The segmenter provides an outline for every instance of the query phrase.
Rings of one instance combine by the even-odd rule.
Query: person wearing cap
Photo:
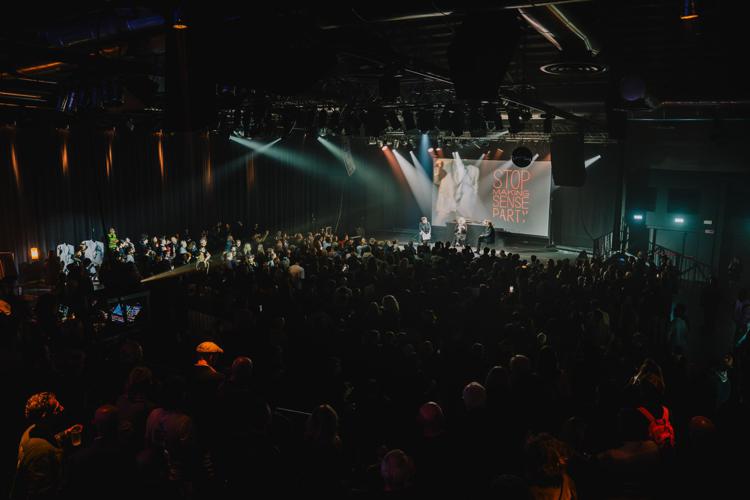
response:
[[[218,419],[217,411],[218,405],[218,391],[226,377],[216,369],[219,355],[224,352],[215,342],[207,341],[200,344],[196,348],[197,359],[190,373],[188,390],[190,406],[197,425],[201,430],[199,436],[204,446],[208,445],[215,435]]]
[[[225,377],[215,369],[218,360],[218,356],[223,353],[223,349],[213,342],[206,341],[199,344],[196,348],[197,360],[193,367],[191,379],[191,383],[210,387],[214,393]]]

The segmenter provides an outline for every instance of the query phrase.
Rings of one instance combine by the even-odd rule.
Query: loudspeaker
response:
[[[629,234],[628,245],[628,251],[633,254],[637,254],[639,251],[648,252],[649,242],[649,228],[642,224],[629,224],[628,227]]]
[[[166,128],[171,131],[186,132],[200,130],[210,127],[217,127],[216,92],[211,57],[212,52],[206,49],[211,42],[206,34],[194,29],[182,30],[169,29],[166,38],[165,80],[165,104],[166,108],[165,121]]]
[[[18,272],[16,267],[14,258],[14,254],[10,252],[0,252],[0,280],[10,279],[11,280],[17,278]]]
[[[466,16],[461,25],[457,28],[448,52],[451,80],[452,78],[457,99],[498,101],[498,88],[512,60],[523,31],[516,12],[511,10],[497,12],[484,11]]]
[[[551,136],[551,151],[552,175],[554,183],[558,186],[574,186],[579,187],[584,185],[586,178],[586,173],[583,146],[583,135],[579,133],[575,134],[556,134]]]

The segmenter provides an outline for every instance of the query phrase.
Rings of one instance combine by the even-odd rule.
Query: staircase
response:
[[[659,266],[667,260],[677,269],[681,281],[686,283],[702,283],[708,281],[712,274],[711,266],[692,257],[684,255],[676,251],[657,244],[652,241],[649,244],[647,257]],[[606,260],[617,254],[633,255],[628,252],[628,238],[627,229],[623,229],[620,234],[619,245],[616,245],[613,231],[592,239],[593,255]]]

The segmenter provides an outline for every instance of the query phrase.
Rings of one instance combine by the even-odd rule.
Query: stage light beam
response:
[[[585,161],[585,168],[587,168],[595,163],[602,158],[602,155],[597,155],[593,157],[586,160]]]

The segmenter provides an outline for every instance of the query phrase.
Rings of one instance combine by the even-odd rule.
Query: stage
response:
[[[591,256],[591,248],[581,248],[550,246],[547,239],[516,234],[503,233],[497,230],[495,243],[491,245],[483,245],[494,249],[498,252],[502,250],[516,254],[520,254],[522,258],[527,259],[533,255],[542,260],[555,259],[575,259],[583,249]],[[378,231],[366,237],[372,237],[379,241],[391,241],[396,240],[400,246],[406,245],[410,242],[418,244],[416,227],[414,230],[395,228],[388,231]],[[436,241],[453,241],[453,234],[445,227],[433,226],[432,235],[433,235],[432,244]],[[467,243],[476,251],[477,238],[483,231],[484,227],[470,225],[467,237]]]

